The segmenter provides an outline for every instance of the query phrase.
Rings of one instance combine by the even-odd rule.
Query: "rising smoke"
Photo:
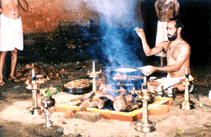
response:
[[[116,27],[120,26],[123,27],[134,26],[132,27],[138,26],[142,26],[142,23],[140,19],[142,17],[137,17],[137,9],[141,8],[139,7],[141,2],[140,0],[84,0],[84,2],[87,2],[87,5],[90,9],[98,11],[101,15],[101,22],[105,23],[110,27]]]
[[[138,61],[140,60],[136,53],[137,53],[141,46],[140,44],[140,40],[136,34],[133,30],[136,27],[142,27],[143,25],[141,18],[140,16],[139,18],[140,13],[136,13],[141,11],[137,9],[140,9],[140,0],[93,0],[91,1],[87,1],[87,5],[90,9],[98,11],[100,16],[101,36],[102,38],[100,44],[103,53],[112,65],[112,67],[133,67],[143,65]]]
[[[92,46],[92,54],[95,55],[98,53],[98,59],[102,59],[102,58],[106,59],[106,68],[105,72],[108,83],[112,84],[114,82],[111,80],[112,74],[111,76],[111,71],[117,68],[135,68],[143,65],[143,52],[140,39],[134,30],[135,27],[143,27],[143,23],[139,12],[141,12],[140,8],[141,0],[93,0],[91,1],[87,1],[87,5],[91,10],[95,10],[99,13],[100,23],[100,38],[98,44]]]
[[[140,43],[140,39],[137,35],[134,30],[135,27],[143,27],[143,23],[141,19],[140,12],[140,5],[142,0],[77,0],[70,0],[75,4],[71,9],[75,9],[79,8],[81,3],[83,3],[83,9],[86,8],[90,9],[90,11],[97,13],[98,17],[99,35],[98,34],[99,41],[93,44],[89,46],[92,55],[99,60],[104,59],[108,60],[109,67],[135,67],[143,65],[140,60],[141,53],[142,49]],[[83,24],[82,31],[85,34],[87,29]],[[92,35],[85,35],[89,38],[83,38],[87,40],[92,39]],[[83,18],[81,19],[79,18],[78,22],[83,22]],[[90,24],[90,21],[84,21],[89,23],[82,23],[84,24]],[[71,4],[67,4],[67,6],[69,5]],[[95,20],[92,21],[95,22]],[[66,7],[69,8],[71,7]],[[88,18],[84,19],[85,20]]]

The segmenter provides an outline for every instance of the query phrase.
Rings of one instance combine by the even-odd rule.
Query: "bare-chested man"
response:
[[[162,79],[158,79],[157,82],[154,83],[156,86],[160,84],[164,85],[164,89],[174,85],[180,90],[184,90],[184,86],[181,84],[176,84],[179,83],[182,78],[183,80],[187,70],[190,74],[190,58],[191,50],[190,45],[186,42],[185,42],[181,36],[181,32],[183,27],[183,24],[177,19],[172,19],[168,21],[167,26],[167,31],[168,41],[165,41],[160,43],[155,47],[151,49],[148,44],[143,29],[137,29],[137,33],[140,38],[141,38],[144,51],[147,56],[151,56],[159,53],[163,51],[165,51],[166,52],[167,66],[160,67],[150,66],[150,65],[145,67],[143,71],[145,75],[149,75],[156,71],[160,71],[167,72],[168,76],[167,77]]]
[[[174,17],[178,15],[179,13],[179,5],[178,0],[156,0],[155,5],[155,9],[158,20],[157,26],[156,41],[155,46],[156,46],[161,42],[166,41],[168,40],[167,35],[166,28],[167,22],[169,19]],[[165,53],[163,52],[160,53],[155,56],[160,56],[161,58],[161,66],[163,66],[163,57],[165,57]]]
[[[23,50],[23,33],[22,28],[21,13],[21,9],[23,9],[25,11],[29,10],[28,9],[28,3],[25,1],[27,0],[1,0],[1,33],[0,38],[1,36],[0,51],[1,51],[0,58],[0,86],[2,86],[4,85],[3,76],[3,70],[5,58],[7,54],[8,51],[11,51],[12,54],[11,59],[11,70],[9,80],[11,81],[18,82],[14,75],[14,73],[17,61],[17,49],[19,50]]]

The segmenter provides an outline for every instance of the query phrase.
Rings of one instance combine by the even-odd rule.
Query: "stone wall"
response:
[[[83,26],[85,26],[88,21],[91,20],[95,20],[95,22],[97,22],[99,14],[95,11],[93,11],[87,8],[86,3],[82,1],[70,0],[38,0],[27,0],[29,5],[29,9],[28,12],[22,12],[23,29],[24,33],[43,32],[51,31],[55,29],[59,24],[59,22],[66,22],[64,21],[70,22],[70,21],[74,22]]]
[[[18,61],[22,64],[24,64],[35,61],[44,61],[50,63],[58,63],[70,61],[76,61],[88,56],[86,49],[89,46],[88,39],[92,41],[97,36],[97,32],[99,20],[99,13],[93,10],[89,9],[84,1],[80,0],[27,0],[29,5],[29,10],[26,12],[22,11],[22,17],[24,36],[24,50],[18,52],[19,59]]]

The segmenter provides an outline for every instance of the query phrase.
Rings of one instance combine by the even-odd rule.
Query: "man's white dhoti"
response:
[[[157,25],[156,41],[156,42],[155,46],[159,45],[157,44],[164,41],[168,41],[167,32],[166,25],[167,27],[167,22],[162,22],[158,20]],[[165,57],[165,53],[163,52],[160,53],[155,55],[158,56]]]
[[[7,17],[2,14],[1,15],[1,35],[0,33],[1,38],[0,41],[1,39],[0,51],[13,51],[16,47],[19,50],[23,50],[23,35],[22,24],[21,17],[17,19],[12,19]]]
[[[167,77],[159,78],[161,79],[157,79],[154,81],[161,83],[161,84],[163,87],[163,89],[166,89],[174,85],[179,83],[181,79],[185,79],[185,76],[176,78],[171,78],[168,74]]]

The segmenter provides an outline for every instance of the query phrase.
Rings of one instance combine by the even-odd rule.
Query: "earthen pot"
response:
[[[127,100],[124,98],[126,97],[120,96],[119,96],[114,99],[113,108],[116,109],[114,110],[119,112],[122,111],[126,111],[128,104],[127,105]]]
[[[51,97],[45,97],[41,99],[41,103],[45,109],[47,109],[53,107],[55,104],[55,99]]]
[[[105,104],[105,100],[99,100],[98,104],[98,108],[101,109],[103,108]]]
[[[93,101],[89,103],[88,107],[91,108],[98,108],[98,101]]]

